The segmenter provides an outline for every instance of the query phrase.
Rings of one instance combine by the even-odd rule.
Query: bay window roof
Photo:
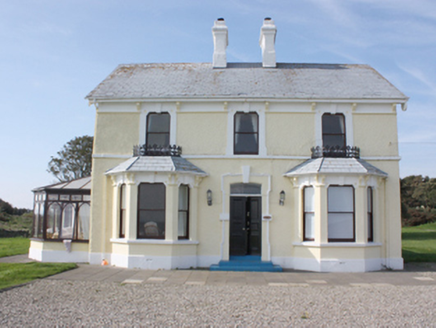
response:
[[[387,178],[388,174],[374,166],[363,160],[358,158],[335,158],[322,157],[310,159],[296,166],[283,175],[289,177],[294,176],[316,174],[348,174],[371,175],[375,175]]]
[[[207,173],[180,156],[135,156],[107,171],[106,174],[109,175],[125,172],[169,172],[186,173],[201,176],[207,176]]]

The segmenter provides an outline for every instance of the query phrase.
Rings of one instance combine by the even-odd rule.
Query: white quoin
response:
[[[276,67],[276,58],[275,45],[275,41],[277,30],[273,20],[270,18],[265,18],[261,30],[259,43],[262,51],[262,67]]]
[[[227,67],[226,50],[228,43],[228,29],[223,18],[218,18],[215,22],[212,28],[213,39],[214,43],[213,64],[213,68],[223,68]]]

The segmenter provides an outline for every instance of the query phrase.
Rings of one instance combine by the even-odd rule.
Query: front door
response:
[[[261,197],[230,197],[230,256],[261,255]]]

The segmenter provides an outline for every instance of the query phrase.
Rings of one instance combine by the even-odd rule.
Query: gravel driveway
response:
[[[0,327],[35,326],[66,326],[70,327],[91,326],[286,326],[305,326],[309,327],[330,326],[436,326],[436,286],[370,286],[360,287],[338,286],[311,286],[305,287],[283,286],[256,286],[248,285],[234,286],[138,284],[125,284],[103,281],[74,281],[45,279],[0,293]]]

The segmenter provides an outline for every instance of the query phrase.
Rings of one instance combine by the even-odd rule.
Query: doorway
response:
[[[230,201],[230,256],[243,256],[250,255],[261,256],[261,197],[241,196],[231,196]]]

